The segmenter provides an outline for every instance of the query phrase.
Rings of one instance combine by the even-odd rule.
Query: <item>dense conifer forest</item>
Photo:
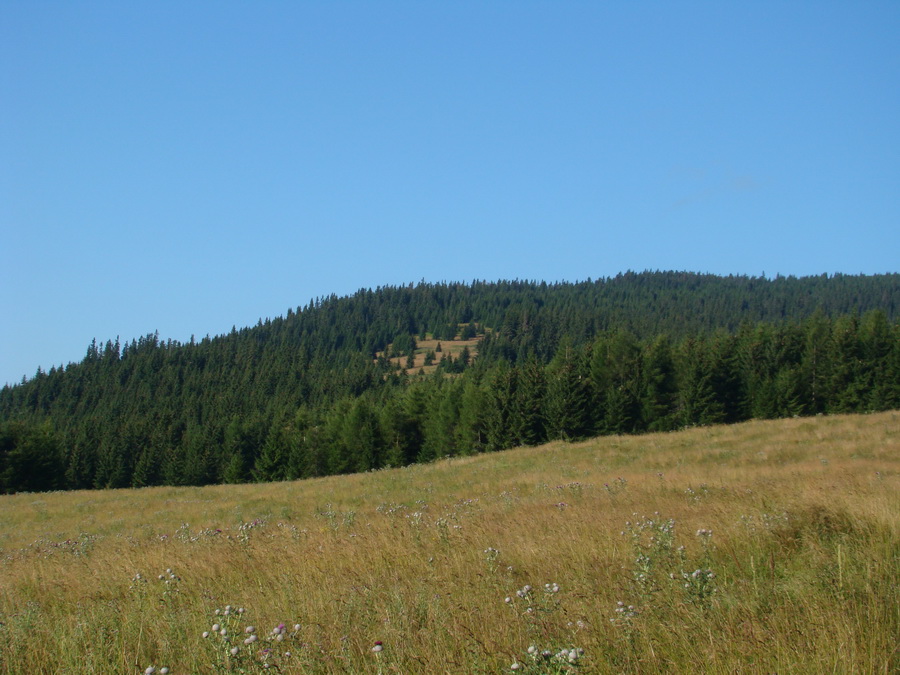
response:
[[[600,434],[640,433],[759,418],[882,410],[900,407],[900,274],[763,278],[646,271],[579,283],[498,282],[428,283],[360,291],[349,297],[326,296],[251,327],[184,343],[163,341],[153,334],[128,342],[91,343],[82,362],[51,368],[0,392],[0,492],[282,480],[358,471]],[[411,367],[418,339],[479,339],[476,348],[443,357],[427,370]]]

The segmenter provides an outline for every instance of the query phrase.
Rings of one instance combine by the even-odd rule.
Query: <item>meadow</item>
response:
[[[540,446],[348,476],[268,484],[0,495],[0,673],[471,673],[898,673],[900,660],[900,412],[867,415],[800,418]]]

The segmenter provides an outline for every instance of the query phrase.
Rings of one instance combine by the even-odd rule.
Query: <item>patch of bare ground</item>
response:
[[[429,339],[417,340],[417,347],[414,354],[413,366],[409,368],[407,356],[389,358],[389,360],[397,370],[402,370],[408,375],[413,375],[421,372],[427,375],[433,373],[437,368],[440,361],[449,356],[453,359],[458,359],[464,350],[468,350],[470,361],[477,357],[479,344],[483,336],[465,340],[441,340]]]

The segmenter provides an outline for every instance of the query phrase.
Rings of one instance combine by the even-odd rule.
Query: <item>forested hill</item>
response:
[[[320,298],[281,317],[224,335],[181,344],[151,335],[129,342],[91,343],[82,362],[38,372],[32,379],[0,391],[0,491],[273,480],[355,471],[601,433],[639,432],[759,417],[900,408],[900,275],[755,278],[647,271],[580,283],[495,282],[433,283],[362,290],[352,296]],[[428,337],[443,341],[479,337],[477,348],[443,360],[426,375],[416,365],[417,343]]]

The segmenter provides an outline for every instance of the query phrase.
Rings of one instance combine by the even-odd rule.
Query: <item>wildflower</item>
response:
[[[148,666],[144,671],[145,675],[154,675],[155,672],[156,674],[156,668],[152,666]]]
[[[249,637],[244,640],[244,645],[249,645],[253,643],[258,639],[256,635],[252,634]]]
[[[213,623],[211,630],[214,632],[218,632],[221,628],[220,624],[216,623],[214,625]]]
[[[205,631],[201,634],[204,639],[208,638],[210,634],[209,631]]]
[[[510,666],[511,670],[518,670],[521,668],[521,664],[517,663],[519,662],[515,662]]]
[[[372,652],[377,653],[381,652],[383,649],[383,643],[380,641],[376,641],[373,647],[372,648]]]
[[[239,651],[239,647],[236,646],[231,648],[230,653],[233,657],[238,655]]]
[[[295,624],[294,627],[294,631],[298,631],[301,629],[301,625],[299,624]]]
[[[245,633],[249,633],[248,634],[255,632],[255,627],[251,625],[245,628]]]

